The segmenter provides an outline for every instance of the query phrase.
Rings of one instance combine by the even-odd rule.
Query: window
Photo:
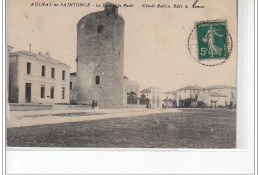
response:
[[[62,73],[62,80],[65,80],[65,70],[63,70]]]
[[[100,77],[98,76],[96,76],[96,84],[100,84]]]
[[[104,25],[98,25],[97,30],[98,33],[102,33],[104,27],[102,26]]]
[[[72,82],[70,82],[70,90],[72,90]]]
[[[51,73],[51,78],[55,78],[55,68],[52,68]]]
[[[51,90],[50,95],[51,93],[51,99],[54,99],[54,86],[51,86]]]
[[[62,87],[62,99],[65,99],[65,87]]]
[[[41,98],[45,98],[45,86],[43,84],[41,87]]]
[[[44,66],[42,66],[42,77],[45,77],[45,71],[46,67]]]
[[[27,62],[27,74],[31,74],[31,63]]]

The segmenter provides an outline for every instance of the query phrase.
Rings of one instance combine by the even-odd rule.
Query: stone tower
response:
[[[78,104],[91,104],[92,100],[97,100],[100,108],[120,108],[124,107],[124,97],[123,99],[124,87],[123,83],[124,75],[124,21],[122,17],[118,15],[118,7],[111,3],[106,3],[104,11],[96,12],[87,15],[80,19],[77,25],[77,75],[78,79],[76,86],[78,94],[77,97]]]

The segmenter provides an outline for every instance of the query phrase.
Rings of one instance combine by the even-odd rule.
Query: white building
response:
[[[153,108],[160,107],[162,102],[160,88],[156,87],[148,87],[150,88],[146,88],[141,91],[140,92],[141,96],[144,95],[146,96],[144,97],[149,99],[151,104]]]
[[[210,92],[202,91],[199,95],[199,97],[197,99],[197,103],[200,103],[201,101],[201,106],[204,102],[205,107],[210,107],[214,108],[219,107],[223,107],[227,106],[227,101],[228,99],[226,95],[221,94],[214,92]]]
[[[174,100],[175,98],[175,94],[174,93],[176,92],[172,91],[168,91],[164,92],[161,92],[161,99],[164,100],[170,100],[168,99]]]
[[[57,60],[51,58],[49,54],[42,55],[41,53],[37,54],[26,51],[18,51],[9,54],[9,103],[24,103],[47,104],[69,104],[69,95],[70,69],[71,67]]]
[[[237,101],[237,88],[232,86],[222,85],[217,85],[213,86],[210,86],[206,87],[204,91],[207,92],[212,92],[224,95],[226,96],[226,101],[224,106],[227,106],[236,107]]]
[[[191,107],[195,107],[198,106],[198,103],[204,103],[208,107],[221,107],[221,106],[225,107],[229,106],[230,107],[236,107],[237,96],[237,92],[236,87],[223,85],[218,85],[210,86],[206,87],[206,88],[195,85],[196,86],[188,86],[177,90],[176,92],[176,96],[177,106],[181,107],[185,107],[185,100],[189,99],[191,102]]]
[[[194,86],[187,86],[183,88],[181,88],[177,90],[176,91],[176,96],[177,106],[182,106],[181,101],[187,99],[197,99],[199,95],[200,92],[203,91],[204,88],[196,85]]]

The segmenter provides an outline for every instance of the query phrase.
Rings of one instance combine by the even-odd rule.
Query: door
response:
[[[233,101],[230,101],[230,108],[234,107],[233,106]]]
[[[26,88],[25,92],[26,90],[25,94],[25,98],[26,102],[31,102],[31,83],[26,83]]]

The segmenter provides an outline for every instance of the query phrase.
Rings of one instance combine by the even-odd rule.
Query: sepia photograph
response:
[[[147,1],[143,0],[106,1],[100,0],[95,1],[45,0],[38,1],[30,0],[7,0],[7,38],[6,40],[8,49],[6,71],[6,142],[7,148],[23,147],[34,148],[46,147],[63,148],[139,148],[174,149],[178,148],[193,149],[237,149],[237,103],[238,15],[237,0],[164,0],[160,1],[156,0]]]

